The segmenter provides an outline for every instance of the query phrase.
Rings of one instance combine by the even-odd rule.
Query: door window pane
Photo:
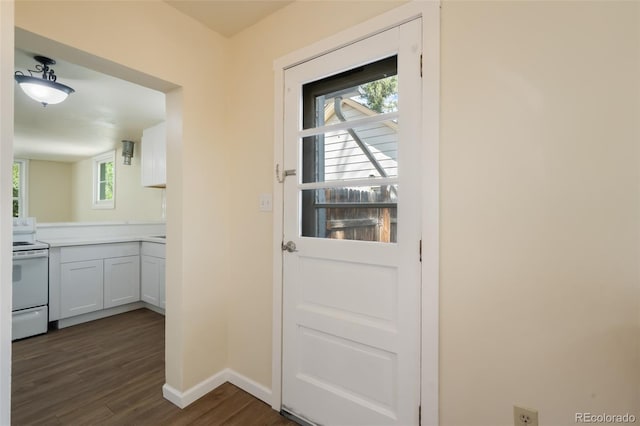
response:
[[[312,160],[308,162],[309,168],[303,175],[303,183],[388,177],[397,177],[398,169],[397,159],[398,141],[398,124],[394,119],[366,124],[360,127],[331,131],[321,134],[307,137],[303,139],[303,152],[310,152],[314,154]]]
[[[318,112],[315,127],[360,119],[378,114],[396,112],[398,108],[397,83],[397,76],[393,75],[341,90],[336,93],[318,96],[315,101]]]
[[[302,236],[338,239],[397,243],[397,185],[384,185],[375,187],[352,187],[330,188],[315,190],[303,190],[303,203],[312,214],[308,214],[303,217],[302,228]]]
[[[342,122],[362,118],[363,113],[369,116],[384,113],[396,112],[398,108],[397,56],[394,56],[303,85],[303,128],[308,129],[323,126],[332,122]],[[340,107],[346,104],[353,106],[348,110]]]

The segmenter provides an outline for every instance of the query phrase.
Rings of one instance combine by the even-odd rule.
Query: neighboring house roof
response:
[[[373,177],[381,177],[379,173],[347,130],[332,132],[327,132],[324,139],[325,153],[325,181]],[[397,123],[390,121],[372,123],[353,129],[385,171],[388,177],[397,176],[397,154],[398,130]],[[377,115],[379,114],[351,99],[342,99],[341,104],[342,112],[347,121]],[[334,124],[341,122],[336,115],[333,102],[326,106],[324,113],[325,125]]]

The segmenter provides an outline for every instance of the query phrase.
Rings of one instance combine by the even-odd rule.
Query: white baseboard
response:
[[[163,397],[181,409],[185,407],[182,400],[182,394],[177,390],[169,385],[165,383],[162,388],[163,393]]]
[[[272,391],[266,387],[238,373],[231,369],[227,368],[217,373],[184,392],[179,391],[166,383],[163,386],[163,397],[177,406],[182,409],[186,407],[208,393],[212,391],[224,383],[229,382],[271,406]]]
[[[189,405],[226,382],[227,382],[227,369],[225,369],[208,378],[182,393],[174,388],[167,384],[163,385],[163,396],[175,405],[182,409]]]
[[[227,381],[266,403],[271,407],[272,399],[272,391],[263,385],[250,379],[231,369],[227,369],[228,374]]]

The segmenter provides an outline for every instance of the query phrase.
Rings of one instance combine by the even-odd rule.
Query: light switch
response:
[[[267,212],[272,211],[272,194],[268,193],[261,193],[260,196],[259,203],[259,207],[260,211],[262,211]]]

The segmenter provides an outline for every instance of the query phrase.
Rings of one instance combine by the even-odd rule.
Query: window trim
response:
[[[29,213],[28,204],[28,197],[29,159],[24,159],[14,158],[13,163],[14,164],[18,163],[20,168],[20,175],[19,194],[17,198],[18,202],[18,217],[28,217],[28,211]],[[12,201],[16,198],[12,196]]]
[[[93,177],[92,184],[93,190],[92,209],[115,209],[116,187],[116,151],[112,150],[93,157]],[[113,171],[113,191],[112,189],[113,196],[111,200],[99,200],[99,187],[100,183],[99,178],[99,168],[102,163],[113,162],[114,166]]]

